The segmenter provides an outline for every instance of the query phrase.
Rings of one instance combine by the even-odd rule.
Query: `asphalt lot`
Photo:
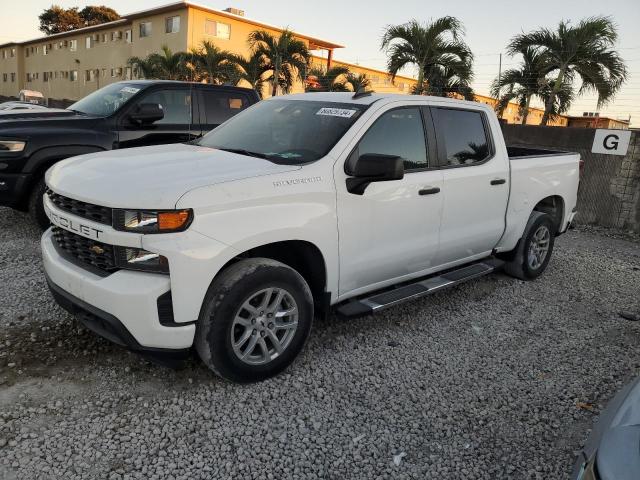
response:
[[[640,312],[640,240],[593,229],[576,229],[559,238],[549,269],[538,281],[525,283],[498,273],[373,317],[349,321],[332,318],[317,322],[302,356],[284,375],[260,384],[240,386],[223,382],[193,359],[178,371],[157,367],[86,332],[52,302],[41,273],[38,233],[21,214],[0,208],[0,478],[123,478],[407,479],[566,479],[577,451],[602,407],[615,391],[640,372],[640,323],[620,318],[619,311]]]

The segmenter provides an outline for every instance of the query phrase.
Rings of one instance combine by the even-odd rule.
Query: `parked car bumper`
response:
[[[70,311],[89,329],[113,342],[133,350],[154,354],[179,354],[191,347],[195,333],[195,323],[171,326],[161,325],[160,320],[158,299],[170,291],[170,279],[167,275],[123,270],[117,271],[105,277],[94,274],[64,258],[56,249],[51,228],[43,234],[41,243],[43,256],[43,262],[48,283],[57,302],[64,308]]]

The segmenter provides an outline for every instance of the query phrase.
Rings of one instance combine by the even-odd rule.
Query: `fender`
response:
[[[101,146],[83,145],[62,145],[64,146],[45,147],[33,153],[28,160],[23,170],[24,173],[42,173],[55,163],[60,160],[79,155],[99,152],[107,150]]]

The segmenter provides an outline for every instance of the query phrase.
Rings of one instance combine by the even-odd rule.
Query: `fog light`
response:
[[[168,259],[165,257],[159,254],[141,249],[125,247],[121,247],[119,256],[118,267],[126,269],[162,273],[169,273],[169,268]]]

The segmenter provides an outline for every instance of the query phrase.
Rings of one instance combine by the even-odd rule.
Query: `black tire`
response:
[[[212,370],[225,379],[239,383],[246,383],[260,381],[278,374],[291,364],[304,346],[312,325],[314,307],[310,288],[302,276],[293,269],[282,263],[267,258],[253,258],[239,261],[222,272],[212,283],[205,297],[197,325],[194,345],[202,361]],[[263,353],[262,345],[267,345],[264,341],[271,342],[269,336],[276,331],[268,332],[267,328],[277,328],[265,318],[267,313],[252,319],[253,313],[247,320],[254,323],[258,320],[256,328],[235,324],[237,318],[241,316],[244,306],[263,291],[271,288],[284,291],[291,304],[297,307],[297,327],[292,334],[280,332],[284,336],[289,335],[287,346],[276,357],[264,364],[251,364],[241,359],[239,354],[235,352],[232,339],[249,335],[245,349],[249,349],[257,328],[261,328],[258,334],[263,336],[262,344],[255,347]],[[272,358],[265,353],[263,358]]]
[[[510,254],[510,259],[505,265],[505,272],[514,277],[524,280],[532,280],[540,276],[546,269],[551,257],[553,250],[556,230],[556,226],[551,216],[541,212],[533,211],[525,228],[523,236],[519,241],[515,251]],[[529,256],[532,242],[536,242],[535,236],[545,231],[548,232],[548,248],[543,260],[538,262],[533,262]]]
[[[38,226],[44,231],[50,226],[50,222],[44,210],[43,195],[45,194],[46,186],[44,179],[39,179],[33,187],[29,199],[29,213]]]

